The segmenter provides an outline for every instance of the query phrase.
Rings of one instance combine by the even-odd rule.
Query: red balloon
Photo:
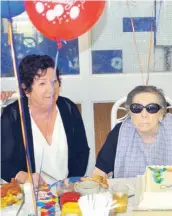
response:
[[[60,40],[71,40],[76,38],[88,31],[96,22],[102,13],[104,9],[106,0],[66,0],[54,0],[50,1],[40,0],[25,0],[25,7],[29,17],[32,22],[37,29],[44,35],[49,38],[57,41]]]

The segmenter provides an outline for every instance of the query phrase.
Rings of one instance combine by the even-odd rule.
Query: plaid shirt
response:
[[[122,124],[119,133],[118,143],[117,148],[115,161],[114,168],[114,177],[123,178],[135,177],[138,175],[144,174],[146,166],[151,165],[172,165],[172,114],[167,113],[164,118],[159,124],[159,128],[157,133],[155,139],[154,143],[149,144],[145,144],[139,135],[131,120],[131,118],[127,118]]]

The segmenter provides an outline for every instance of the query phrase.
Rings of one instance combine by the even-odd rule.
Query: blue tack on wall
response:
[[[153,17],[132,17],[132,18],[134,25],[135,32],[150,32],[152,28],[153,31],[155,31],[155,18]],[[131,22],[131,18],[129,17],[124,17],[123,20],[123,32],[133,32],[133,30]]]
[[[92,67],[93,74],[114,73],[120,73],[123,71],[122,54],[122,50],[99,50],[97,51],[92,51]]]

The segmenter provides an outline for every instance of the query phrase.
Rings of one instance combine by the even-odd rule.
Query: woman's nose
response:
[[[146,109],[144,108],[141,113],[141,115],[143,118],[147,118],[149,113],[148,113]]]

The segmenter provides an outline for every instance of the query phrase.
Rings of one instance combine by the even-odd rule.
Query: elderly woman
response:
[[[105,143],[99,153],[97,159],[96,163],[96,167],[93,172],[93,174],[106,175],[112,172],[116,178],[136,177],[136,176],[144,173],[146,166],[151,165],[172,165],[172,115],[166,112],[167,108],[167,104],[164,95],[162,91],[153,86],[139,86],[135,88],[128,94],[126,102],[126,108],[129,115],[127,119],[121,123],[117,124],[114,128],[109,134]]]
[[[23,98],[24,120],[26,127],[26,132],[28,148],[27,150],[30,156],[31,165],[34,182],[38,184],[39,174],[42,166],[42,170],[50,176],[58,180],[64,179],[69,176],[82,176],[85,174],[88,162],[89,150],[84,125],[79,111],[76,105],[69,99],[59,96],[59,91],[61,83],[58,70],[54,71],[54,61],[49,56],[32,55],[24,57],[19,66],[19,74],[22,87],[25,96]],[[28,172],[26,162],[26,155],[23,140],[18,100],[4,108],[1,118],[1,178],[7,181],[14,177],[21,183],[25,183],[28,178]]]

